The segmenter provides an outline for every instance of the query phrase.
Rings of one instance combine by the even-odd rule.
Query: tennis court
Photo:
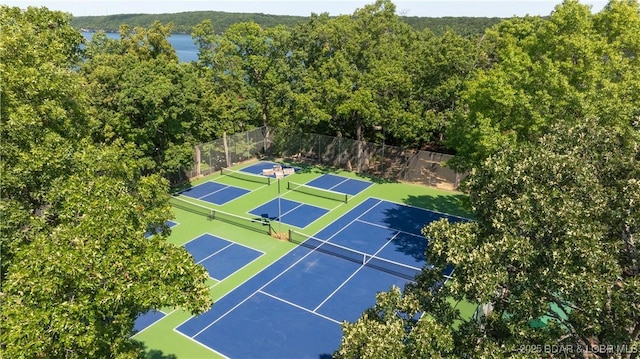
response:
[[[222,205],[250,192],[249,190],[229,185],[222,184],[211,181],[208,181],[196,186],[181,192],[182,195],[218,205]]]
[[[295,201],[282,198],[274,199],[250,211],[249,214],[270,220],[279,221],[285,224],[292,225],[301,228],[306,227],[327,213],[329,210],[324,208]]]
[[[196,263],[202,265],[208,272],[210,277],[217,281],[221,281],[241,268],[248,264],[262,255],[262,252],[256,250],[210,234],[206,233],[186,243],[184,246],[194,259]]]
[[[160,310],[152,310],[137,317],[134,326],[134,333],[139,333],[166,316],[166,313]]]
[[[324,189],[330,191],[347,194],[348,195],[354,196],[363,191],[373,184],[371,182],[330,174],[324,174],[305,184],[308,186]]]
[[[218,300],[208,312],[189,319],[177,326],[176,331],[223,356],[233,358],[312,358],[329,357],[339,346],[342,333],[340,323],[344,320],[355,321],[365,309],[375,304],[375,293],[388,290],[392,285],[402,287],[427,264],[424,254],[428,242],[419,232],[425,224],[443,217],[455,222],[461,218],[375,198],[368,198],[312,236],[290,230],[290,241],[300,244],[278,260],[255,275]],[[443,273],[443,281],[453,273],[451,269]],[[330,181],[324,178],[319,185],[328,186]]]

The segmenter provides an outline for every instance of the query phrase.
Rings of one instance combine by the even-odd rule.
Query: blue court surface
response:
[[[244,189],[224,184],[209,181],[196,186],[181,192],[180,194],[193,198],[212,203],[218,205],[222,205],[243,195],[251,191]]]
[[[166,315],[161,311],[156,310],[152,310],[138,316],[135,321],[134,326],[134,333],[136,334],[142,331],[164,317]]]
[[[274,162],[268,161],[260,161],[257,163],[240,169],[240,171],[258,175],[263,175],[263,170],[267,170],[272,169],[276,166],[280,166],[284,169],[285,168],[292,168],[295,170],[297,170],[293,167]],[[272,175],[268,177],[275,177],[275,175]]]
[[[179,325],[177,331],[206,347],[228,358],[329,358],[340,345],[342,333],[340,324],[343,320],[356,321],[363,311],[375,304],[375,293],[389,290],[392,285],[402,288],[409,280],[408,273],[414,275],[427,264],[425,256],[427,241],[420,233],[420,228],[431,221],[445,217],[454,222],[463,219],[373,198],[369,198],[299,246],[216,302],[210,310]],[[408,269],[405,274],[397,274],[400,267]],[[443,274],[443,279],[453,274],[450,270]],[[309,237],[299,234],[303,240]]]
[[[202,265],[208,272],[210,277],[219,281],[223,280],[238,270],[259,257],[264,253],[241,245],[209,234],[204,234],[188,242],[184,245],[185,249],[190,252],[196,263]]]
[[[145,234],[145,238],[148,238],[154,235],[162,230],[161,228],[152,228],[148,230],[147,230]],[[174,226],[178,225],[178,223],[170,220],[167,220],[165,223],[166,226],[170,228],[174,227]]]
[[[323,174],[323,175],[307,183],[305,185],[347,194],[352,196],[356,195],[372,185],[371,182],[349,178],[331,174]]]
[[[253,215],[272,220],[279,220],[284,223],[300,228],[304,228],[327,213],[327,209],[282,198],[272,200],[248,212]]]

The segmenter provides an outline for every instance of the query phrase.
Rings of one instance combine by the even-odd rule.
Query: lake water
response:
[[[191,36],[186,34],[174,34],[169,37],[169,41],[172,45],[176,52],[178,57],[181,62],[189,62],[198,60],[198,49],[196,45],[195,45]],[[94,33],[92,32],[81,32],[86,39],[91,40]],[[119,39],[120,37],[118,33],[107,33],[107,37],[114,39]]]

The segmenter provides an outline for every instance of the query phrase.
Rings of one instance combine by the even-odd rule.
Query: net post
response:
[[[265,221],[264,223],[268,224],[267,225],[267,231],[269,235],[273,235],[274,233],[274,231],[271,225],[270,221]]]
[[[292,239],[292,231],[289,227],[288,232],[288,240],[289,242],[293,242]]]
[[[345,194],[344,201],[346,203],[348,203],[348,194]]]

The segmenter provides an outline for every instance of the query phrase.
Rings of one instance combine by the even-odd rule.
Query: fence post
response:
[[[196,174],[195,172],[196,177],[201,175],[201,165],[200,167],[201,161],[201,152],[200,148],[197,144],[195,147],[194,145],[194,167]]]
[[[226,130],[224,133],[223,131],[223,145],[225,154],[226,166],[227,167],[231,167],[229,150],[227,140]]]

